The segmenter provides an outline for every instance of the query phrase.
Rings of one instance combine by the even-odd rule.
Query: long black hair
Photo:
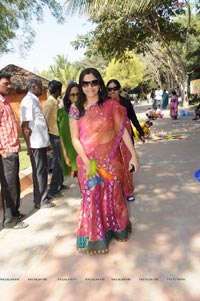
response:
[[[79,99],[77,103],[77,106],[79,110],[80,114],[80,116],[83,116],[84,114],[84,105],[86,101],[86,96],[83,91],[82,89],[82,85],[83,81],[85,75],[92,74],[93,74],[96,79],[98,80],[99,88],[98,95],[99,93],[99,99],[97,103],[100,107],[106,101],[107,97],[107,93],[105,85],[101,75],[97,69],[90,67],[91,68],[87,68],[82,71],[79,77]]]
[[[119,81],[116,79],[111,79],[107,82],[106,87],[108,90],[108,86],[112,83],[114,83],[118,89],[119,91],[121,89],[121,85]],[[122,106],[123,98],[119,93],[119,102]]]
[[[70,93],[72,88],[75,87],[77,87],[79,90],[79,86],[77,82],[73,81],[71,82],[70,83],[67,88],[63,98],[63,103],[64,107],[68,114],[70,109],[71,103],[71,102],[69,98]]]
[[[108,89],[108,86],[112,83],[113,83],[119,88],[117,89],[121,89],[121,85],[119,81],[115,79],[111,79],[107,82],[106,86]]]

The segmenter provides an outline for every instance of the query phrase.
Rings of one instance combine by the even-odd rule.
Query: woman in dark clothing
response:
[[[109,80],[106,86],[107,87],[108,95],[110,98],[114,99],[120,103],[120,104],[126,108],[128,118],[132,123],[139,133],[140,138],[144,143],[145,141],[144,134],[143,130],[140,125],[135,113],[134,109],[129,99],[125,98],[120,95],[121,86],[119,82],[115,79],[110,79],[112,80]],[[124,156],[123,160],[126,171],[126,181],[125,179],[126,184],[124,187],[124,192],[127,197],[125,198],[130,202],[135,200],[135,196],[133,195],[134,187],[133,182],[133,178],[128,168],[128,166],[129,158]],[[134,145],[134,141],[133,139],[134,135],[132,125],[131,127],[130,124],[126,126],[129,128],[129,132],[132,138],[133,143]],[[122,142],[121,146],[122,154],[123,152],[123,144]]]
[[[120,94],[121,86],[118,80],[114,79],[110,79],[112,80],[109,80],[106,86],[108,91],[108,96],[113,99],[117,100],[121,105],[125,107],[127,111],[127,115],[129,119],[132,123],[139,133],[141,141],[144,142],[145,142],[144,133],[140,125],[136,115],[133,107],[129,99],[126,98],[121,96]],[[133,130],[132,131],[132,137],[134,137]]]
[[[165,109],[166,109],[166,108],[168,105],[168,99],[169,97],[167,92],[165,91],[167,90],[164,90],[162,96],[162,108]]]

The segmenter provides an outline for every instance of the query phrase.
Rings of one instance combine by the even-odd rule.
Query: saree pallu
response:
[[[64,157],[63,150],[61,146],[61,156],[63,175],[66,176],[70,176],[72,170],[73,171],[77,171],[77,167],[76,160],[77,154],[74,148],[72,143],[70,131],[69,126],[69,119],[68,114],[64,108],[60,108],[58,111],[57,115],[57,119],[59,134],[60,138],[62,141],[64,145],[65,149],[66,152],[70,162],[70,166],[66,164]]]
[[[123,140],[121,140],[120,145],[120,149],[124,166],[125,166],[124,177],[124,181],[123,188],[125,197],[128,198],[128,197],[133,195],[134,190],[133,177],[132,173],[129,170],[129,162],[131,158],[131,154],[129,150],[127,148]],[[131,120],[127,119],[126,126],[130,136],[130,138],[132,133],[131,126],[130,121]]]
[[[87,183],[88,179],[83,161],[79,156],[77,157],[78,171],[78,177],[82,198],[77,235],[77,249],[80,251],[85,251],[91,254],[108,252],[109,243],[113,239],[121,241],[126,241],[131,230],[131,226],[123,188],[125,175],[125,168],[120,148],[120,144],[127,120],[125,109],[113,100],[108,100],[100,107],[96,104],[85,111],[85,115],[78,120],[78,124],[81,143],[89,159],[95,159],[98,163],[98,172],[102,168],[109,174],[112,175],[112,179],[103,179],[90,189],[88,188]],[[75,107],[70,110],[71,117],[76,116]]]

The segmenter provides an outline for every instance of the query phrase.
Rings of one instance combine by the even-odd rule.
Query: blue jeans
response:
[[[52,164],[53,166],[52,171],[52,175],[49,189],[49,193],[50,195],[54,195],[60,191],[62,187],[63,183],[63,175],[61,159],[61,149],[60,140],[59,136],[49,134],[51,146],[52,146],[53,156],[53,160]]]

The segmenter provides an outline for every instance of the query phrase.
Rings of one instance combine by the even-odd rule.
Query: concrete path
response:
[[[130,207],[133,231],[128,242],[122,243],[113,241],[110,246],[110,252],[106,255],[97,255],[93,256],[77,254],[75,246],[78,212],[80,197],[77,179],[67,179],[65,183],[70,185],[70,190],[64,192],[64,197],[55,200],[56,207],[49,209],[33,210],[33,200],[31,188],[23,192],[21,211],[27,214],[25,221],[29,223],[29,227],[22,230],[14,230],[0,229],[0,297],[2,301],[101,301],[200,301],[200,267],[199,263],[200,245],[200,183],[194,177],[194,172],[200,168],[200,122],[192,121],[190,117],[182,117],[175,121],[169,120],[167,111],[165,118],[155,121],[151,130],[152,134],[188,134],[188,140],[175,140],[151,141],[144,144],[137,142],[136,147],[140,157],[141,168],[139,173],[134,175],[136,201]],[[143,119],[145,114],[140,113],[138,118]],[[136,111],[140,112],[142,108],[138,107]]]

